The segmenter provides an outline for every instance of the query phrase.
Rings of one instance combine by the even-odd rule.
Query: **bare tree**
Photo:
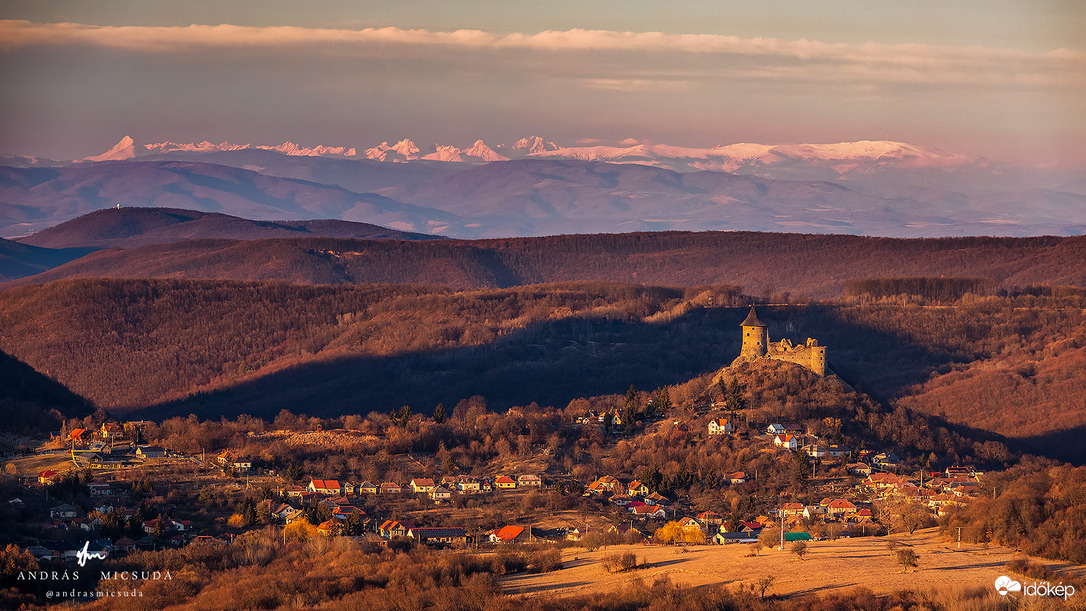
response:
[[[903,567],[903,573],[908,571],[910,567],[914,568],[918,566],[918,556],[914,550],[910,548],[906,548],[897,551],[897,557],[898,561]]]
[[[804,555],[806,555],[808,551],[808,546],[806,541],[799,540],[793,543],[791,547],[791,552],[798,556],[800,560],[803,560]]]
[[[766,575],[758,580],[755,584],[755,588],[759,590],[760,598],[764,600],[766,591],[771,587],[775,580],[775,577],[771,575]]]

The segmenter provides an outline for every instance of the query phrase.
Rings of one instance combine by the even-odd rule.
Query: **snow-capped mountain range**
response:
[[[866,141],[825,144],[737,144],[700,148],[626,141],[612,147],[592,142],[568,147],[536,136],[493,146],[478,139],[466,148],[442,143],[424,147],[408,139],[368,146],[306,146],[295,144],[137,142],[126,136],[108,151],[72,163],[8,155],[0,160],[0,236],[26,235],[90,211],[117,205],[180,208],[230,214],[258,220],[334,219],[371,223],[403,231],[463,238],[669,230],[732,230],[791,231],[909,237],[960,235],[1078,235],[1086,232],[1086,176],[1080,171],[1017,166],[902,142]]]
[[[571,159],[617,163],[634,163],[683,171],[704,170],[736,172],[759,166],[815,164],[829,167],[839,174],[889,165],[906,168],[949,168],[989,165],[985,159],[941,151],[933,148],[892,141],[865,141],[824,144],[794,144],[772,145],[743,143],[703,148],[639,143],[622,146],[562,146],[539,137],[523,138],[510,145],[489,146],[482,140],[476,140],[470,147],[436,144],[424,149],[408,138],[389,145],[387,141],[369,148],[318,145],[310,147],[288,142],[277,145],[235,144],[226,141],[216,144],[206,140],[198,143],[161,142],[139,145],[126,135],[114,146],[102,154],[86,157],[84,161],[112,161],[182,152],[190,153],[250,150],[266,150],[299,157],[333,157],[403,163],[415,161],[434,161],[475,164],[526,158]]]

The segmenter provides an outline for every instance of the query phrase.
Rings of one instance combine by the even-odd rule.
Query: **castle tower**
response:
[[[767,353],[768,345],[768,326],[758,319],[754,306],[752,306],[748,315],[745,320],[741,323],[742,331],[742,345],[740,359],[752,359],[761,357]]]

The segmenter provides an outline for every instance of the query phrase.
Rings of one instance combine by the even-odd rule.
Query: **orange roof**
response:
[[[844,499],[834,499],[828,503],[828,507],[832,508],[855,509],[855,505],[849,501]]]
[[[502,541],[513,541],[525,531],[523,527],[508,525],[494,532],[495,537]]]
[[[311,482],[315,490],[316,489],[328,489],[339,490],[341,486],[338,480],[316,480],[316,479]]]
[[[509,477],[505,476],[501,476],[495,479],[495,483],[515,483],[515,481]]]

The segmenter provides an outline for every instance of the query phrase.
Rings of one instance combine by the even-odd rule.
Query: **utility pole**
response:
[[[957,526],[958,534],[957,549],[960,550],[961,548],[961,528],[963,528],[959,526],[958,528]]]
[[[781,528],[780,531],[780,545],[779,550],[784,550],[784,518],[783,503],[780,503],[779,515]]]

